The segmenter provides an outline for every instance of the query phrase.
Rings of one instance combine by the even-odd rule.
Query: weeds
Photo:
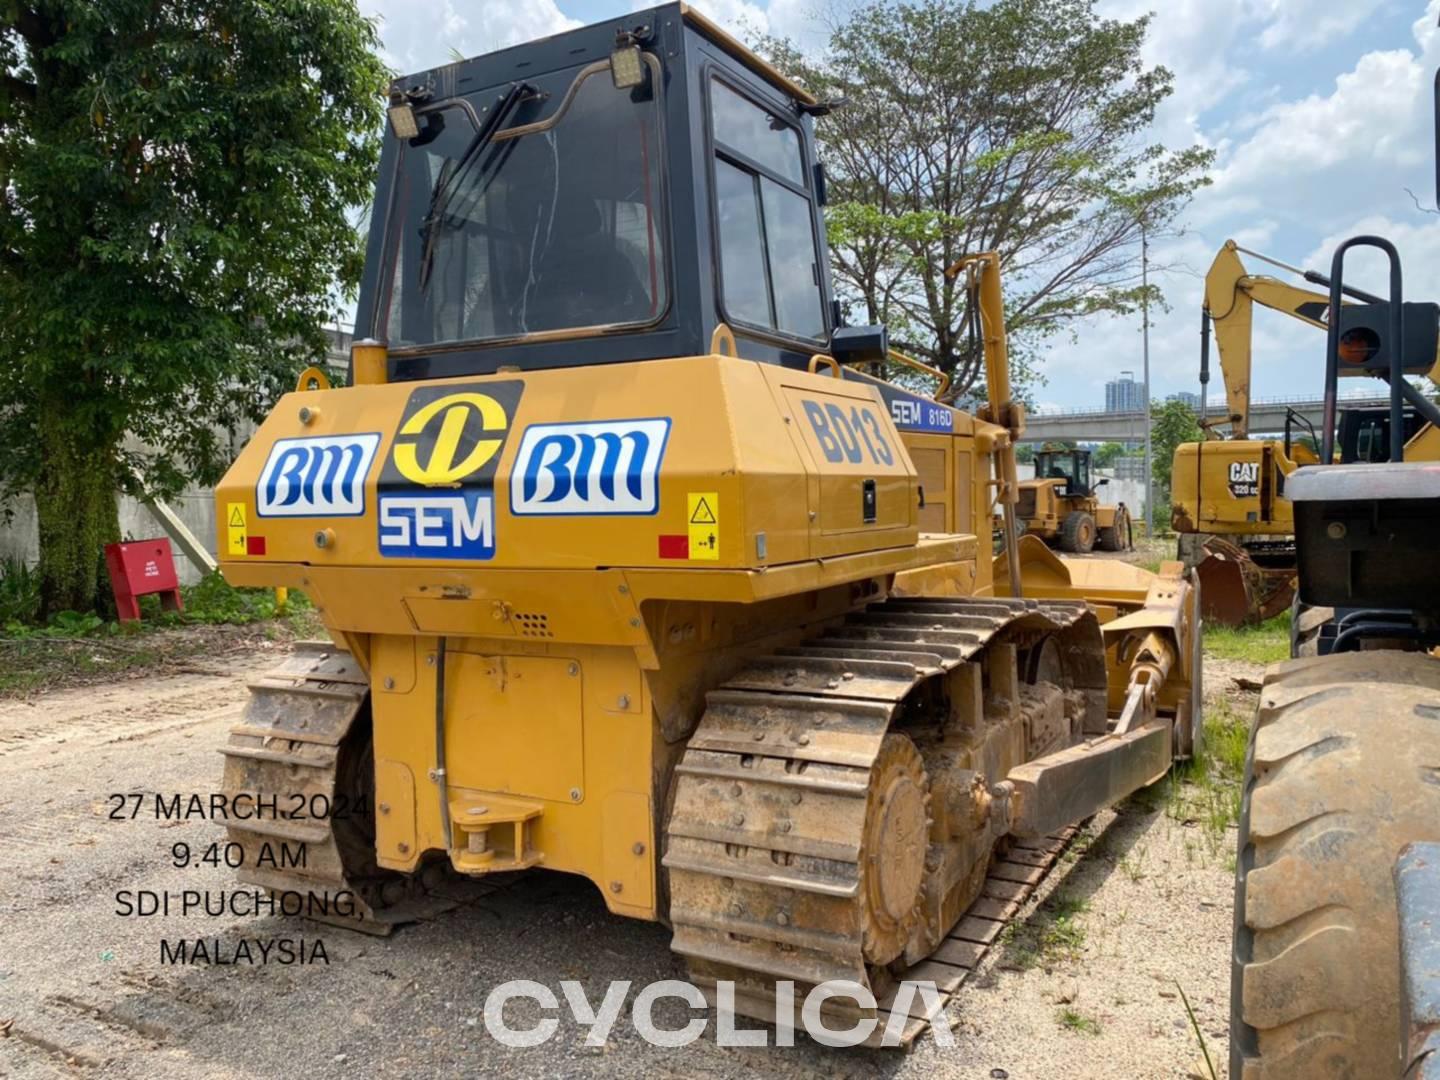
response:
[[[107,622],[95,614],[61,610],[44,623],[38,620],[38,577],[17,560],[5,562],[0,580],[0,615],[6,616],[0,621],[7,639],[99,637],[141,633],[159,627],[175,627],[191,625],[241,625],[280,618],[300,622],[306,629],[313,622],[313,607],[303,593],[291,590],[283,610],[278,604],[274,590],[232,587],[217,573],[212,573],[194,585],[182,586],[183,612],[164,612],[156,595],[140,597],[142,621],[138,625]]]
[[[1140,883],[1147,875],[1143,867],[1144,858],[1148,849],[1145,845],[1140,845],[1133,856],[1127,855],[1121,858],[1118,865],[1132,883]]]
[[[1204,629],[1204,646],[1206,653],[1222,659],[1238,660],[1264,665],[1288,659],[1290,650],[1290,614],[1285,612],[1257,625],[1236,628],[1207,625]]]
[[[1248,746],[1249,728],[1248,720],[1236,712],[1230,701],[1222,700],[1213,705],[1206,716],[1202,752],[1199,757],[1175,766],[1165,781],[1131,796],[1130,805],[1141,812],[1151,813],[1163,810],[1172,821],[1200,826],[1209,855],[1231,846],[1228,830],[1239,820],[1244,764]],[[1136,882],[1143,876],[1138,860],[1131,865],[1128,857],[1120,862],[1121,868]],[[1186,842],[1187,859],[1192,859],[1200,850],[1195,844]]]
[[[1102,1029],[1098,1020],[1084,1015],[1075,1009],[1067,1007],[1060,1010],[1057,1015],[1057,1019],[1061,1027],[1073,1032],[1093,1037],[1100,1035]]]
[[[1010,922],[1003,931],[1001,939],[1006,948],[1007,965],[1020,970],[1025,970],[1062,961],[1078,961],[1082,955],[1087,938],[1085,928],[1079,924],[1076,917],[1089,911],[1089,901],[1063,892],[1057,892],[1045,901],[1031,918],[1023,922]]]
[[[1192,1028],[1198,1040],[1207,1069],[1211,1080],[1217,1080],[1216,1070],[1209,1053],[1208,1046],[1193,1009],[1182,986],[1176,981],[1175,985],[1179,993]]]
[[[29,613],[28,619],[9,617],[0,627],[0,697],[22,696],[56,685],[91,682],[151,668],[195,663],[224,638],[201,628],[256,624],[255,635],[270,639],[324,636],[324,627],[305,595],[291,591],[284,611],[279,610],[272,590],[233,588],[216,574],[182,589],[184,612],[161,612],[157,597],[141,597],[142,623],[107,622],[94,613],[59,612],[43,623],[38,620],[38,592],[35,604],[13,602],[25,592],[24,575],[36,576],[16,563],[0,565],[0,610],[11,615]],[[173,633],[178,628],[192,631],[184,634]]]
[[[11,556],[0,562],[0,627],[13,622],[24,624],[32,623],[38,618],[39,604],[39,578],[23,559]]]

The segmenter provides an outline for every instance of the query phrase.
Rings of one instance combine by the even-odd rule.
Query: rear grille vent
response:
[[[535,638],[552,638],[553,635],[548,626],[548,616],[544,614],[532,613],[517,613],[513,617],[519,628],[520,636]]]

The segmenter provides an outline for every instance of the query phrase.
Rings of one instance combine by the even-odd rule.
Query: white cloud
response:
[[[1360,190],[1373,193],[1383,165],[1411,164],[1429,158],[1432,148],[1416,141],[1417,127],[1429,81],[1420,58],[1404,49],[1369,53],[1359,58],[1354,70],[1338,75],[1332,92],[1270,106],[1254,119],[1254,133],[1236,148],[1216,177],[1214,193],[1222,199],[1231,194],[1275,195],[1279,186],[1287,183],[1295,196],[1305,194],[1298,189],[1306,177],[1336,170],[1339,179],[1356,181]]]
[[[1297,52],[1374,14],[1378,4],[1363,0],[1350,9],[1298,0],[1177,0],[1158,9],[1146,47],[1146,61],[1166,64],[1176,73],[1176,95],[1162,108],[1154,134],[1173,147],[1199,141],[1218,150],[1214,185],[1201,191],[1185,217],[1187,236],[1154,246],[1156,263],[1182,264],[1201,275],[1226,237],[1300,266],[1328,272],[1331,254],[1340,240],[1366,230],[1390,237],[1402,251],[1410,299],[1430,298],[1440,277],[1440,218],[1418,214],[1406,187],[1428,204],[1434,199],[1431,79],[1440,61],[1439,0],[1428,0],[1406,38],[1352,59],[1324,90],[1285,100],[1267,74],[1283,46]],[[1074,405],[1099,404],[1102,384],[1120,369],[1140,366],[1138,319],[1125,324],[1101,318],[1082,330],[1077,345],[1054,347],[1042,365],[1053,376],[1047,397],[1064,389]],[[1256,315],[1254,384],[1256,396],[1319,395],[1324,336],[1283,316],[1263,311]],[[1201,281],[1188,273],[1160,277],[1172,310],[1154,315],[1151,336],[1152,385],[1156,396],[1196,386]],[[1358,251],[1347,267],[1347,277],[1364,288],[1385,291],[1384,260]],[[1251,41],[1270,46],[1254,60],[1256,77],[1243,81],[1229,71]],[[1143,0],[1110,0],[1102,7],[1106,15],[1128,18],[1152,5]],[[1211,379],[1211,398],[1222,393],[1218,370]]]
[[[1376,13],[1386,0],[1346,0],[1319,5],[1313,0],[1262,0],[1259,6],[1266,14],[1268,24],[1258,40],[1264,48],[1304,51],[1316,48],[1351,32]]]
[[[770,33],[770,18],[767,7],[744,0],[701,0],[690,5],[701,14],[738,39],[746,41],[757,35]],[[648,9],[655,5],[650,0],[630,0],[632,10]]]
[[[553,0],[472,0],[462,5],[453,0],[443,0],[438,6],[425,9],[423,16],[415,5],[397,0],[361,0],[362,13],[380,18],[379,30],[385,62],[402,75],[449,64],[459,57],[469,58],[580,26],[580,22],[563,14]]]

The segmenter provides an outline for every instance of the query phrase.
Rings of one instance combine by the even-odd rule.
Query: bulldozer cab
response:
[[[730,327],[739,356],[798,367],[828,348],[835,320],[821,215],[825,186],[814,152],[812,115],[824,110],[815,99],[682,4],[671,4],[394,81],[357,317],[357,334],[387,343],[389,382],[631,361],[706,353],[717,325]]]
[[[1092,494],[1089,451],[1068,450],[1064,451],[1040,451],[1035,454],[1035,477],[1039,480],[1055,479],[1063,481],[1065,486],[1061,493],[1067,496],[1086,497]]]

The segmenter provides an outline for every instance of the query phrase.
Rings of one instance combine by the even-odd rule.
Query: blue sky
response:
[[[1226,237],[1293,264],[1327,271],[1334,244],[1359,232],[1379,232],[1395,240],[1405,261],[1409,298],[1440,299],[1440,215],[1419,212],[1404,188],[1434,206],[1430,87],[1440,59],[1439,0],[1098,0],[1102,14],[1127,18],[1154,12],[1145,58],[1173,70],[1176,91],[1157,116],[1153,138],[1174,147],[1201,143],[1218,151],[1213,180],[1181,217],[1182,235],[1151,245],[1156,263],[1173,268],[1159,278],[1171,310],[1152,313],[1151,354],[1153,395],[1198,389],[1198,320],[1203,274]],[[394,0],[361,0],[362,9],[379,17],[387,62],[404,72],[448,63],[455,51],[470,56],[644,6],[624,0],[449,0],[425,7]],[[1049,346],[1040,365],[1047,382],[1034,393],[1042,407],[1103,405],[1103,384],[1122,369],[1140,370],[1139,321],[1099,319]],[[1318,395],[1324,342],[1318,332],[1263,310],[1256,317],[1254,393],[1258,396]],[[697,6],[734,31],[756,29],[794,37],[809,48],[820,47],[822,20],[843,17],[847,0],[701,0]],[[1383,265],[1357,255],[1346,275],[1360,285],[1383,292]]]

